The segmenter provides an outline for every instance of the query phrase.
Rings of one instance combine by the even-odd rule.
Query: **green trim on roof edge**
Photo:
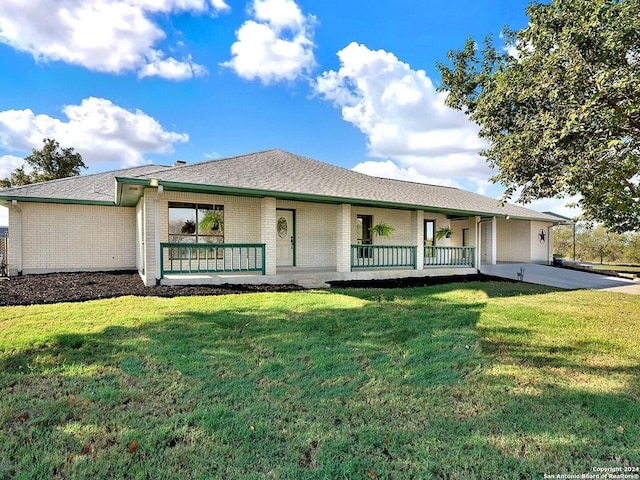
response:
[[[431,206],[358,199],[289,192],[284,192],[236,187],[196,184],[179,182],[165,181],[158,179],[158,185],[165,187],[171,191],[198,193],[212,193],[256,197],[272,197],[284,200],[292,200],[331,204],[338,204],[347,203],[352,205],[361,206],[391,208],[418,211],[426,211],[450,215],[477,216],[505,218],[508,216],[513,219],[554,223],[551,219],[539,218],[532,218],[520,217],[509,214],[501,214],[490,212],[482,212],[439,208]],[[151,183],[150,179],[140,179],[116,177],[116,182],[124,184],[132,184],[150,187]],[[119,195],[115,202],[120,203],[121,191],[118,189]]]
[[[43,197],[10,196],[0,196],[0,203],[5,203],[10,204],[14,200],[21,202],[38,203],[74,204],[105,206],[120,206],[111,201],[86,200],[78,199],[55,198]]]

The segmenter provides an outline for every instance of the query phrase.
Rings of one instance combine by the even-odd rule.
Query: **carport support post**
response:
[[[471,242],[471,246],[475,248],[474,263],[475,268],[479,271],[480,269],[480,258],[481,260],[480,249],[479,224],[481,219],[478,215],[473,217],[469,217],[469,241]]]
[[[489,241],[490,243],[490,255],[488,261],[489,264],[494,265],[497,263],[497,220],[495,216],[491,220],[491,228]]]

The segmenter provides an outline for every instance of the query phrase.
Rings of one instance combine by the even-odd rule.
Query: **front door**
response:
[[[276,266],[293,266],[294,264],[295,238],[294,221],[294,212],[290,210],[276,210]]]

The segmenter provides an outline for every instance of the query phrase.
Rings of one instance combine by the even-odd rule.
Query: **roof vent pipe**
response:
[[[186,164],[187,162],[183,160],[178,160],[174,162],[173,166],[176,167],[181,166]]]

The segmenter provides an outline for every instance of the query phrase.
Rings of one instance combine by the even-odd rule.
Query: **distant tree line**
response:
[[[577,261],[591,261],[597,263],[621,263],[640,264],[640,233],[636,232],[620,233],[613,232],[602,225],[591,225],[583,223],[578,223],[575,228],[575,255]],[[554,256],[569,259],[573,259],[574,239],[573,225],[555,227],[553,235]]]

